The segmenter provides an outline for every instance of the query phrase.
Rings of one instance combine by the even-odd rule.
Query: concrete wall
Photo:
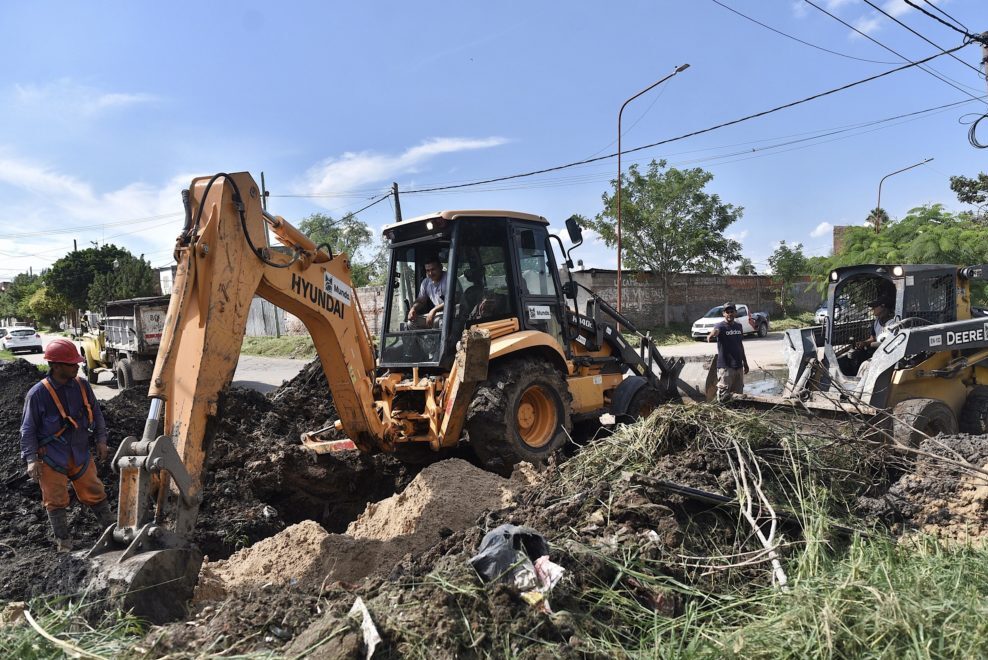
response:
[[[727,301],[749,305],[752,310],[768,312],[771,318],[781,316],[781,308],[775,301],[781,283],[770,276],[759,275],[751,276],[692,274],[677,274],[671,277],[669,295],[669,316],[671,322],[691,323],[713,307]],[[663,295],[661,277],[650,272],[624,271],[622,283],[622,312],[634,323],[643,328],[661,325],[663,318]],[[615,270],[590,269],[573,273],[574,280],[594,291],[606,301],[615,306],[617,297],[617,279]],[[806,277],[791,286],[795,301],[793,312],[814,311],[821,300],[815,286],[807,287],[811,278]],[[583,311],[588,296],[581,290],[578,299],[579,308]]]

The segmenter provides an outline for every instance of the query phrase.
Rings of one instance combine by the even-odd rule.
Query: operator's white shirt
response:
[[[431,278],[427,277],[422,281],[419,292],[419,299],[428,298],[434,306],[444,303],[445,299],[448,279],[447,277],[448,273],[444,271],[439,281],[434,283]]]

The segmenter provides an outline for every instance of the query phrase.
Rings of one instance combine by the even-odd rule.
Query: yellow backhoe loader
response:
[[[230,383],[237,364],[251,300],[257,294],[300,318],[310,333],[340,417],[336,425],[361,452],[393,452],[411,461],[466,441],[490,468],[504,473],[517,461],[543,462],[564,443],[574,421],[610,413],[617,418],[636,417],[683,392],[704,400],[713,384],[702,369],[694,383],[683,382],[684,361],[663,359],[649,338],[591,291],[583,313],[575,305],[578,283],[561,279],[552,244],[562,245],[541,216],[505,211],[447,211],[391,224],[383,230],[390,249],[383,323],[376,352],[352,285],[349,258],[313,242],[286,221],[263,210],[257,185],[247,172],[197,178],[185,193],[186,221],[176,247],[177,272],[150,387],[151,406],[142,438],[126,438],[113,460],[120,473],[119,517],[90,552],[107,587],[125,592],[124,604],[152,620],[165,620],[181,611],[197,577],[202,555],[188,543],[201,501],[203,468],[210,428],[221,390]],[[325,429],[306,434],[303,440],[312,451],[331,451],[342,444]],[[434,275],[437,261],[444,273],[438,302],[422,297],[427,264]],[[571,218],[566,225],[575,248],[582,242],[580,227]],[[281,245],[268,245],[268,229]]]

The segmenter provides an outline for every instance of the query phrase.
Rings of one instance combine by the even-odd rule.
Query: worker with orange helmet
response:
[[[49,374],[29,390],[26,396],[21,427],[21,441],[22,457],[27,461],[27,476],[40,483],[43,503],[48,515],[58,552],[68,552],[73,548],[67,521],[67,508],[70,502],[68,488],[70,483],[80,502],[91,508],[104,528],[116,522],[109,506],[106,493],[90,454],[90,434],[94,437],[96,451],[100,461],[105,461],[108,453],[106,424],[90,383],[78,377],[79,365],[84,359],[74,344],[66,338],[56,338],[45,347],[44,357],[49,363]]]

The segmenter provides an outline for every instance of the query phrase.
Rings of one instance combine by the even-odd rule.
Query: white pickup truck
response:
[[[760,337],[765,337],[769,331],[769,323],[768,314],[761,312],[750,312],[748,306],[744,304],[736,304],[737,312],[736,321],[742,325],[744,334],[756,334]],[[694,322],[691,329],[691,334],[694,339],[706,339],[716,324],[723,320],[722,306],[718,306],[711,309],[702,317]]]

